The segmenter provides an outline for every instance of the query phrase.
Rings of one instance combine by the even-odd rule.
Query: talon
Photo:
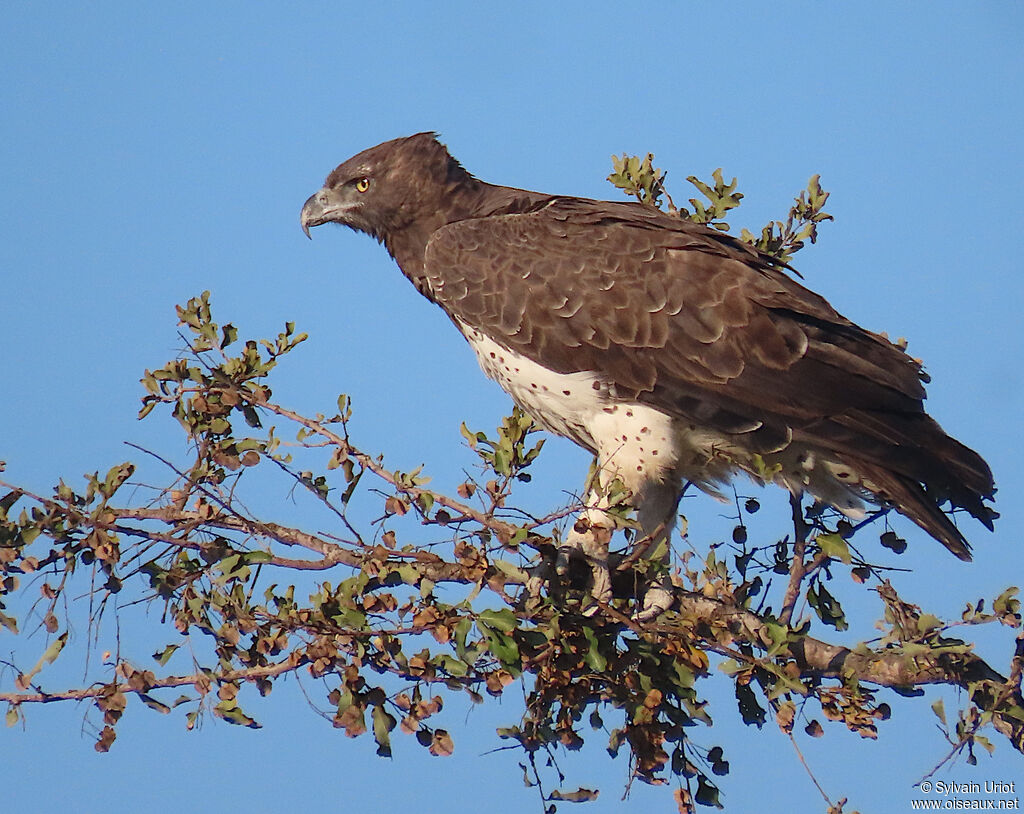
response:
[[[652,606],[635,612],[632,616],[633,620],[640,623],[643,623],[655,620],[669,608],[658,605],[652,605]]]
[[[591,591],[591,595],[594,600],[606,603],[610,601],[613,595],[609,572],[606,565],[594,565],[592,572],[593,583]]]
[[[595,581],[594,590],[581,611],[581,615],[588,617],[592,617],[599,612],[601,603],[608,604],[613,598],[610,582],[608,582],[607,586],[599,589],[598,584],[598,572],[595,571]],[[603,574],[607,575],[606,570]]]
[[[640,622],[645,622],[654,620],[670,608],[674,600],[674,596],[671,589],[655,583],[649,588],[644,597],[643,606],[633,614],[633,620]]]
[[[575,548],[571,546],[562,546],[558,549],[555,567],[555,571],[558,576],[563,577],[569,573],[570,567],[570,559]]]

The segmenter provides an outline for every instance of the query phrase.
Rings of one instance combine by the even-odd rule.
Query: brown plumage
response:
[[[860,328],[795,280],[779,264],[735,238],[648,207],[538,193],[483,183],[466,172],[429,132],[375,146],[340,165],[302,209],[303,229],[334,220],[380,239],[418,290],[445,310],[474,347],[483,367],[539,422],[588,448],[637,495],[659,493],[650,528],[670,521],[683,479],[711,491],[738,470],[798,492],[806,491],[856,517],[862,500],[897,508],[963,560],[970,557],[967,541],[940,506],[946,501],[966,510],[991,530],[994,513],[983,503],[995,494],[991,471],[978,455],[946,434],[923,410],[925,377],[918,364],[884,337]]]

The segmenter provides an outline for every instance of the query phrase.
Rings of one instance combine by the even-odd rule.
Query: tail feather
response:
[[[969,562],[972,558],[970,545],[947,513],[940,508],[940,501],[918,482],[880,466],[864,461],[851,462],[865,481],[870,482],[871,489],[882,503],[889,505],[914,522],[961,560]],[[966,509],[991,529],[991,511],[981,503],[980,497],[974,495],[972,500],[965,502],[978,505],[964,505],[954,499],[953,504]]]
[[[955,508],[963,509],[993,531],[993,519],[998,516],[985,502],[992,500],[996,491],[991,470],[980,455],[945,433],[939,424],[925,413],[898,413],[854,410],[829,420],[819,431],[844,461],[858,473],[864,486],[882,503],[891,506],[912,520],[961,559],[970,560],[970,546],[942,506],[947,501]]]

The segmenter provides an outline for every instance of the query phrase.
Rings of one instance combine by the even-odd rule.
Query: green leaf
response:
[[[818,616],[822,622],[833,627],[839,631],[846,630],[848,627],[842,607],[838,600],[831,594],[823,584],[819,583],[816,587],[812,585],[807,589],[807,597],[808,603]]]
[[[356,630],[362,630],[367,628],[368,624],[366,614],[355,609],[344,608],[330,617],[331,621],[345,628]]]
[[[5,519],[9,511],[14,504],[23,494],[21,491],[16,489],[10,492],[0,499],[0,519]]]
[[[924,613],[917,619],[918,632],[923,635],[943,627],[943,623],[939,618],[932,614]]]
[[[1024,722],[1024,708],[1016,704],[1007,703],[999,708],[999,715],[1003,717],[1009,716],[1019,721]]]
[[[239,560],[246,564],[252,564],[267,563],[273,561],[274,557],[270,552],[259,550],[244,553]]]
[[[378,745],[377,754],[383,757],[391,757],[390,732],[395,728],[397,721],[382,706],[378,705],[372,708],[372,726],[374,738]]]
[[[947,724],[944,707],[944,700],[940,698],[931,705],[932,712],[937,716],[945,727]]]
[[[517,582],[524,583],[528,580],[529,575],[525,570],[506,560],[498,559],[494,559],[490,563],[505,576]]]
[[[462,617],[454,627],[454,640],[456,655],[462,661],[465,657],[467,646],[466,641],[473,623],[472,619],[468,617]]]
[[[220,346],[222,350],[237,340],[238,332],[236,327],[231,324],[225,324],[222,328],[222,338]]]
[[[107,498],[111,497],[124,482],[134,473],[135,469],[134,465],[129,462],[125,462],[110,469],[106,475],[103,483],[100,488],[101,494]]]
[[[250,405],[243,405],[241,409],[245,420],[248,425],[253,428],[260,428],[262,425],[258,414],[255,408]],[[221,430],[216,430],[222,432],[226,432],[230,430],[230,426],[226,422],[222,423],[226,426]]]
[[[44,666],[55,661],[63,649],[68,639],[68,632],[66,631],[51,642],[33,668],[23,676],[23,681],[27,685],[30,679],[42,670]]]
[[[480,437],[484,434],[474,432],[469,429],[464,422],[460,424],[460,432],[467,441],[471,448],[475,449],[478,442],[485,440],[485,437]]]
[[[23,544],[27,545],[34,541],[41,534],[41,530],[35,526],[25,526],[20,529],[19,535]]]
[[[436,654],[430,662],[449,675],[458,678],[466,676],[471,667],[462,661],[447,654]]]
[[[597,636],[591,628],[584,626],[582,630],[589,646],[588,650],[584,655],[584,660],[587,665],[597,672],[602,673],[606,670],[608,662],[604,655],[600,651]]]
[[[1021,605],[1020,601],[1016,597],[1019,591],[1017,587],[1011,586],[1001,593],[993,602],[993,611],[997,616],[1002,618],[1006,621],[1011,618],[1016,616],[1020,613]]]
[[[477,614],[477,619],[492,628],[495,628],[506,634],[510,633],[517,628],[518,622],[512,610],[507,608],[498,611],[489,609],[484,610]]]
[[[493,461],[492,465],[495,472],[502,475],[506,475],[510,474],[510,453],[502,447],[497,447],[494,452]]]
[[[618,756],[618,752],[626,738],[626,729],[614,729],[610,734],[608,746],[605,748],[613,758]]]
[[[181,645],[168,645],[163,651],[159,651],[153,654],[153,658],[161,665],[165,665],[171,656]]]
[[[493,656],[500,661],[505,668],[515,675],[521,673],[521,660],[517,644],[514,640],[499,629],[493,628],[482,622],[477,618],[477,626],[487,641],[488,649]]]
[[[222,701],[214,708],[214,714],[229,723],[255,729],[261,728],[260,724],[252,718],[247,715],[237,706],[237,702],[234,699]]]
[[[846,564],[850,564],[852,560],[850,549],[845,539],[837,533],[819,534],[815,539],[815,541],[823,553]]]

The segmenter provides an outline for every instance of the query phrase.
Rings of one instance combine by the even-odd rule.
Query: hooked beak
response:
[[[344,214],[352,205],[337,200],[335,192],[331,189],[325,187],[312,195],[302,207],[300,219],[301,227],[306,236],[311,239],[310,228],[332,221],[345,222]]]

